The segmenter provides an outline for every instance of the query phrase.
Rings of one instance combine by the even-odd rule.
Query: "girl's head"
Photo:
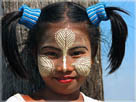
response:
[[[70,93],[69,90],[73,90],[74,91],[79,88],[88,74],[95,59],[98,46],[100,39],[100,35],[99,28],[94,25],[90,22],[85,8],[78,4],[70,2],[61,2],[57,3],[51,4],[41,9],[41,14],[37,22],[29,32],[28,40],[28,44],[29,48],[35,52],[36,60],[39,71],[42,77],[45,81],[48,86],[57,85],[53,87],[55,91],[62,93]],[[15,26],[18,22],[22,16],[22,12],[14,12],[5,16],[2,21],[2,35],[3,47],[4,53],[11,66],[11,69],[21,77],[26,77],[27,75],[24,67],[19,56],[18,48],[17,47],[15,31],[16,27]],[[118,8],[110,7],[105,8],[108,18],[111,22],[112,36],[112,43],[109,54],[110,66],[111,68],[110,73],[114,72],[120,65],[122,61],[124,55],[125,47],[125,43],[127,35],[127,28],[126,24],[122,18],[115,10],[125,12]],[[71,81],[74,83],[68,87],[64,86],[63,88],[58,86],[65,83],[70,83]]]
[[[82,7],[76,4],[68,2],[63,2],[65,3],[59,3],[53,4],[44,8],[41,10],[41,14],[37,23],[30,32],[30,37],[29,41],[34,41],[29,43],[33,50],[34,48],[36,52],[36,53],[39,71],[41,75],[47,86],[60,93],[67,94],[73,92],[78,89],[79,89],[85,78],[89,73],[90,71],[92,62],[97,50],[98,42],[99,41],[94,38],[99,38],[99,36],[98,29],[94,27],[90,23],[86,11],[85,13],[85,8]],[[91,47],[91,40],[93,40],[97,41],[93,44],[92,48]],[[94,37],[91,38],[91,34],[96,37]],[[93,49],[94,49],[93,54],[91,53],[93,51],[91,49]],[[72,83],[69,86],[68,83]],[[66,84],[66,86],[64,85],[60,85],[62,84]]]

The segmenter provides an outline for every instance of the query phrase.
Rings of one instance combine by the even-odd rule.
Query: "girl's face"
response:
[[[76,24],[76,23],[57,23],[53,24],[49,24],[48,26],[48,29],[42,37],[38,48],[38,65],[39,71],[48,88],[49,88],[53,91],[60,94],[70,94],[78,90],[88,75],[90,71],[92,62],[91,57],[91,55],[90,42],[85,24],[81,23]]]

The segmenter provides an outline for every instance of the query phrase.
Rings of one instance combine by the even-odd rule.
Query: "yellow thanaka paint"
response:
[[[62,49],[63,53],[63,70],[65,73],[67,69],[65,68],[67,68],[66,63],[67,62],[66,59],[68,49],[71,47],[75,40],[75,34],[71,29],[66,28],[58,30],[55,34],[55,39],[59,47]]]

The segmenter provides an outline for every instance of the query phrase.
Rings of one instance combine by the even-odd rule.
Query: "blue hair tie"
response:
[[[23,12],[21,19],[19,20],[19,24],[23,24],[24,25],[30,29],[35,25],[40,15],[41,11],[41,9],[33,9],[27,6],[28,5],[23,5],[19,8],[20,9],[18,10]]]
[[[103,21],[108,20],[108,19],[105,9],[105,4],[103,3],[98,3],[96,4],[91,6],[87,8],[86,7],[86,11],[91,22],[93,24],[96,26],[98,26],[101,21]]]

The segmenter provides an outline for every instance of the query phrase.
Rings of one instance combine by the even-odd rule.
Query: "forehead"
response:
[[[87,25],[83,23],[54,23],[56,24],[52,23],[54,24],[48,24],[48,29],[47,27],[48,31],[47,29],[46,32],[45,31],[41,39],[41,43],[54,44],[56,43],[55,38],[56,31],[57,33],[58,31],[66,28],[72,31],[75,35],[75,43],[84,42],[89,40],[87,29]]]

